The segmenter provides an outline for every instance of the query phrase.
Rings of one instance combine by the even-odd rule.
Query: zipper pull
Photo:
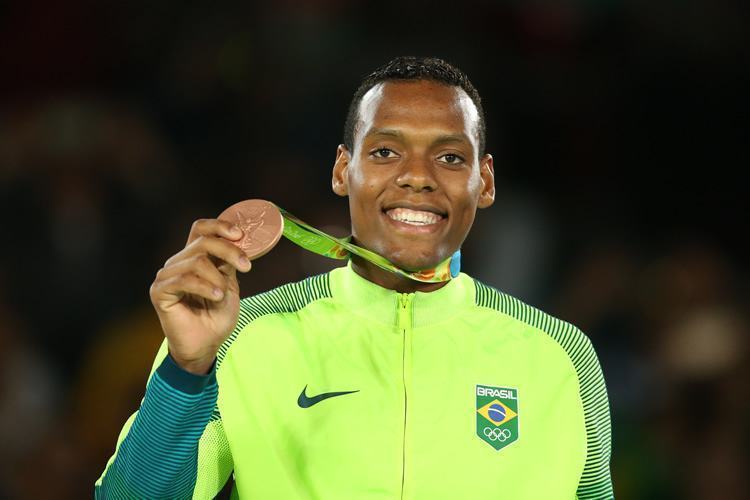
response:
[[[410,298],[408,293],[402,293],[399,297],[399,304],[398,319],[399,329],[405,332],[407,328],[411,326],[410,323],[411,321],[409,307]]]

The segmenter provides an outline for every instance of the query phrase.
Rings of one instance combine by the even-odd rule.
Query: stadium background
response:
[[[262,3],[27,1],[0,4],[0,197],[3,217],[0,284],[0,498],[88,498],[126,417],[138,406],[153,354],[162,337],[147,294],[157,268],[183,245],[193,219],[215,215],[235,201],[251,197],[270,199],[311,223],[340,235],[347,233],[347,204],[330,193],[330,172],[349,100],[361,77],[395,55],[436,55],[465,69],[483,96],[488,126],[488,149],[496,158],[498,203],[480,214],[463,252],[465,271],[581,327],[590,336],[600,356],[609,389],[614,427],[612,468],[618,498],[740,499],[750,495],[750,375],[748,364],[747,188],[739,171],[747,169],[748,14],[743,1],[587,1],[349,2],[342,0],[286,0]],[[336,265],[284,241],[242,280],[244,296]]]

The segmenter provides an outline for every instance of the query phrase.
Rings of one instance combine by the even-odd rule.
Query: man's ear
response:
[[[335,193],[340,196],[348,196],[348,169],[351,158],[350,153],[344,144],[338,144],[336,155],[336,159],[333,167],[332,178],[332,188]]]
[[[480,174],[482,185],[479,197],[478,206],[480,208],[486,208],[490,206],[494,203],[495,195],[494,166],[494,158],[489,154],[485,154],[480,161]]]

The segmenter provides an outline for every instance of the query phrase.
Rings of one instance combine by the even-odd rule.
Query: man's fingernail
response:
[[[232,236],[239,237],[243,235],[242,231],[239,227],[235,225],[234,227],[233,225],[230,231]]]
[[[213,291],[213,295],[217,298],[222,298],[224,294],[223,293],[219,288],[214,288]]]
[[[244,269],[249,267],[250,266],[250,262],[247,257],[243,256],[242,255],[239,259],[240,266]]]

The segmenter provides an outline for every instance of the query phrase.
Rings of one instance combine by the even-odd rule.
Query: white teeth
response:
[[[391,219],[409,224],[418,225],[425,225],[437,223],[443,218],[442,216],[431,212],[404,208],[394,208],[386,212]]]

